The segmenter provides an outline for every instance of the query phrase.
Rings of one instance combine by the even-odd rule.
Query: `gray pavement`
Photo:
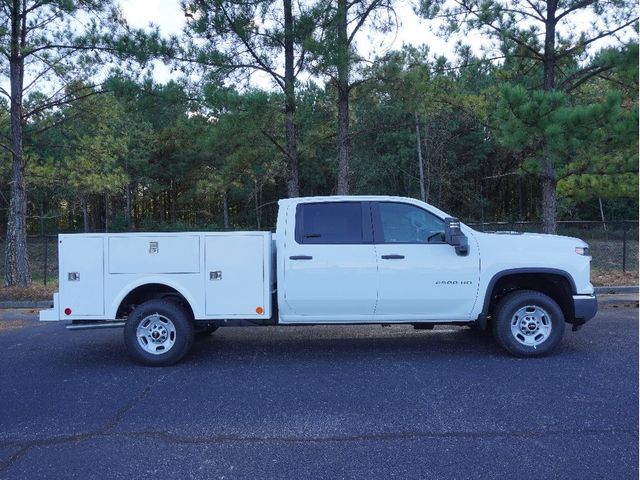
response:
[[[200,478],[225,479],[300,478],[536,478],[638,478],[638,318],[637,295],[626,300],[602,298],[600,314],[577,333],[567,331],[561,348],[553,355],[538,359],[516,359],[503,352],[490,339],[467,328],[439,328],[434,331],[418,331],[406,326],[255,327],[225,328],[196,343],[192,353],[181,363],[171,368],[147,368],[130,363],[123,348],[121,330],[67,332],[61,324],[39,324],[31,310],[0,311],[0,479]]]

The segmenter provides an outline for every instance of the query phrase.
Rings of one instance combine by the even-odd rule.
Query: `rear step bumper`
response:
[[[60,321],[59,303],[58,299],[59,295],[57,292],[53,294],[53,304],[52,308],[41,310],[39,314],[39,321]]]

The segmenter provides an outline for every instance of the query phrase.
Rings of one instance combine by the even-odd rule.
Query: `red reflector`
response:
[[[73,311],[69,308],[65,308],[64,312],[66,316],[67,315],[70,315],[72,312]]]

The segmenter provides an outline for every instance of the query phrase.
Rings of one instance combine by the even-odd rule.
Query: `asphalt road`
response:
[[[0,479],[169,479],[209,478],[214,479],[412,478],[638,479],[638,309],[632,302],[629,306],[608,304],[580,333],[566,332],[562,347],[554,355],[539,359],[516,359],[502,352],[492,341],[465,328],[446,328],[421,332],[406,326],[224,328],[196,344],[190,357],[171,368],[146,368],[130,363],[124,351],[121,330],[68,332],[59,324],[38,324],[32,312],[0,311]]]

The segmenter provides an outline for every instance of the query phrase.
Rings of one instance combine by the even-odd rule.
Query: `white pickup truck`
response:
[[[589,245],[579,239],[552,235],[478,232],[434,207],[414,199],[383,196],[332,196],[280,200],[276,233],[252,231],[246,232],[67,234],[59,235],[59,293],[54,294],[53,308],[40,312],[40,321],[68,321],[69,329],[124,327],[124,342],[133,360],[149,365],[167,365],[177,362],[189,351],[195,335],[211,333],[220,326],[257,325],[379,324],[403,323],[426,329],[438,324],[470,325],[483,330],[490,326],[498,343],[516,356],[537,356],[549,352],[560,343],[567,321],[576,329],[596,314],[597,303],[590,277]]]

